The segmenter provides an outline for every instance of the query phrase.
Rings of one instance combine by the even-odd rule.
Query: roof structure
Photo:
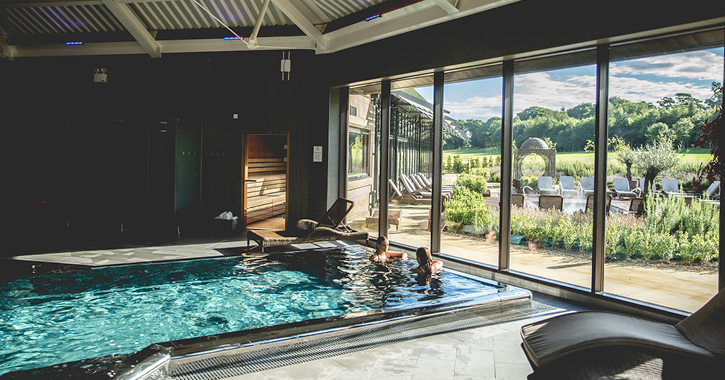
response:
[[[398,106],[410,113],[416,113],[422,115],[421,123],[428,126],[432,126],[433,122],[433,105],[426,101],[420,98],[401,90],[391,91],[392,96],[398,99]],[[443,125],[444,133],[456,136],[468,142],[469,138],[461,126],[455,123],[455,120],[444,115]]]
[[[44,56],[146,54],[156,58],[168,53],[239,51],[263,49],[274,50],[308,49],[320,54],[334,52],[498,7],[520,0],[0,0],[0,56],[6,58]]]

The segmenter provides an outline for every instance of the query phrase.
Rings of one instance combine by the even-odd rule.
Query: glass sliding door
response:
[[[594,175],[595,154],[593,145],[595,127],[596,77],[596,52],[592,50],[562,55],[515,62],[514,91],[513,149],[510,263],[513,270],[587,288],[591,287]]]
[[[379,156],[379,125],[375,123],[379,117],[379,99],[380,85],[364,87],[350,88],[348,102],[348,129],[347,198],[356,203],[348,218],[348,222],[352,228],[361,231],[368,230],[372,236],[377,236],[377,222],[374,214],[377,210],[379,187],[379,170],[377,157]]]
[[[717,47],[697,45],[696,41],[704,41],[696,35],[676,40],[681,42],[675,51],[667,51],[672,38],[610,47],[609,156],[610,189],[613,197],[612,211],[607,220],[607,243],[604,288],[605,292],[686,311],[695,311],[718,291],[719,201],[714,200],[716,193],[704,194],[712,182],[722,178],[709,178],[699,170],[710,161],[709,147],[694,147],[701,126],[715,117],[722,102],[722,93],[713,92],[723,81],[723,59],[722,36]],[[645,51],[650,53],[636,55],[635,52]]]
[[[433,106],[432,101],[432,76],[410,80],[393,81],[391,85],[390,107],[390,121],[388,175],[388,184],[390,191],[388,201],[388,222],[389,226],[388,235],[391,241],[414,247],[430,246],[430,217],[432,197],[431,175],[432,169]]]
[[[501,156],[502,68],[500,64],[446,73],[444,92],[444,107],[443,178],[442,183],[445,194],[443,228],[441,239],[441,252],[450,255],[493,266],[497,265],[498,255],[499,208],[501,179]]]

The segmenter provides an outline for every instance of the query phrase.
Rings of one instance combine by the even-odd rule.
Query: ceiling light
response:
[[[243,37],[239,36],[226,36],[228,37],[223,37],[224,40],[243,40]]]

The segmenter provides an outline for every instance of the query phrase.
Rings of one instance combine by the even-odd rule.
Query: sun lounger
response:
[[[552,177],[548,176],[538,176],[538,181],[539,193],[545,195],[556,195],[558,194],[557,190],[553,187]]]
[[[594,177],[582,177],[580,181],[580,188],[582,195],[582,196],[586,196],[593,195],[594,193]]]
[[[681,194],[677,179],[672,178],[663,178],[661,181],[662,187],[661,192],[668,196],[674,196],[685,195],[682,192]]]
[[[704,191],[702,196],[705,198],[712,199],[719,199],[719,194],[715,194],[715,191],[719,189],[720,187],[720,181],[715,181]]]
[[[574,180],[572,176],[560,176],[559,180],[560,186],[561,195],[566,197],[568,195],[579,196],[579,191],[574,184]]]
[[[263,253],[266,247],[281,246],[285,245],[335,240],[346,240],[367,241],[369,233],[365,232],[356,231],[344,225],[343,220],[350,212],[354,206],[354,202],[343,198],[338,198],[332,206],[327,211],[319,221],[315,221],[310,219],[302,219],[298,221],[296,231],[290,231],[252,230],[247,232],[247,249],[249,250],[251,241],[255,241]]]
[[[615,196],[619,198],[626,197],[638,197],[637,193],[631,189],[630,190],[629,181],[625,178],[617,177],[613,179],[613,183]]]
[[[660,364],[663,368],[672,362],[684,365],[685,372],[695,376],[687,378],[701,378],[694,374],[717,368],[722,371],[725,356],[725,291],[721,291],[700,309],[674,326],[627,315],[601,311],[583,312],[567,314],[526,325],[521,328],[522,346],[527,356],[537,371],[551,368],[564,371],[579,364],[580,358],[594,355],[598,349],[610,348],[612,352],[642,352],[661,359]],[[631,377],[607,376],[618,374],[601,373],[619,364],[615,362],[607,363],[610,357],[598,355],[601,361],[597,367],[582,369],[591,371],[591,378],[650,378],[635,376]],[[570,378],[558,377],[550,371],[551,378]]]
[[[393,191],[393,193],[390,198],[390,201],[395,203],[416,204],[431,204],[431,198],[427,196],[427,198],[417,194],[406,192],[404,195],[397,186],[392,179],[387,180]]]

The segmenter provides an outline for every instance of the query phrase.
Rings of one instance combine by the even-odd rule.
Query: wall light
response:
[[[64,43],[66,44],[64,45],[83,45],[83,42],[81,41],[69,41]]]
[[[224,40],[243,40],[244,37],[238,36],[226,36],[228,37],[223,37]]]
[[[382,17],[381,16],[380,14],[375,14],[370,16],[369,16],[364,19],[364,21],[368,21],[378,18]]]

